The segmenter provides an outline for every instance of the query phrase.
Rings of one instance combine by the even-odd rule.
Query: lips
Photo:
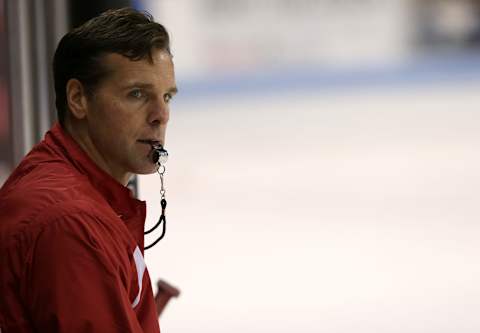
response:
[[[157,140],[143,139],[139,140],[138,141],[138,142],[146,144],[149,144],[151,146],[156,146],[161,145],[161,142]]]

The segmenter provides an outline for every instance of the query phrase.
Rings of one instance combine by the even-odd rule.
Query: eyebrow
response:
[[[135,87],[143,88],[147,89],[151,89],[155,86],[153,84],[147,83],[135,82],[131,82],[133,83],[127,84],[128,85],[124,86],[124,89],[127,89]],[[168,91],[169,93],[174,94],[178,93],[178,88],[175,86],[168,89]]]

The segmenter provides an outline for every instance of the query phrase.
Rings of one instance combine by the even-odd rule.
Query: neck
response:
[[[125,186],[127,185],[130,178],[131,174],[123,172],[108,164],[108,163],[102,156],[98,150],[88,134],[88,130],[85,125],[79,124],[74,125],[70,122],[66,121],[63,127],[66,132],[77,142],[82,149],[92,160],[96,165],[104,171],[111,176],[121,184]]]

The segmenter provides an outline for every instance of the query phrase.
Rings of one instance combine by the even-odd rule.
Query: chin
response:
[[[149,165],[145,165],[136,169],[134,172],[135,174],[144,175],[152,174],[156,172],[157,170],[157,168],[155,164],[151,164]]]

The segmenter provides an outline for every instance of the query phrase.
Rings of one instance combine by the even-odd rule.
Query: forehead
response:
[[[126,57],[116,53],[110,53],[104,56],[101,61],[104,68],[108,74],[105,80],[119,84],[123,83],[124,84],[130,81],[139,81],[153,84],[158,83],[175,86],[174,68],[172,58],[168,52],[161,50],[154,50],[152,53],[152,60],[148,57],[138,60],[131,60]]]

